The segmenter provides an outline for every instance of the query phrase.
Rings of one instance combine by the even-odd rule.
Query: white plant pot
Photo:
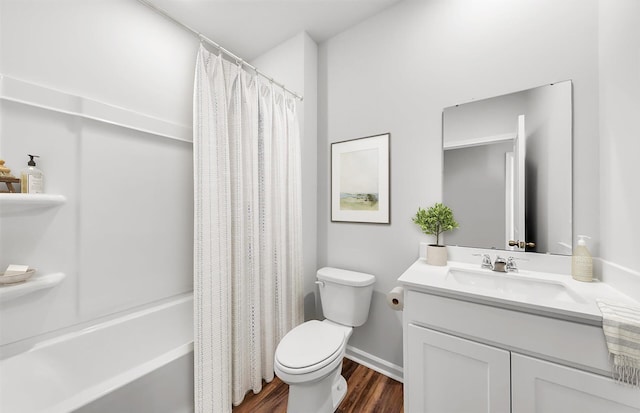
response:
[[[447,266],[447,250],[446,246],[440,246],[433,244],[429,244],[427,247],[427,264],[431,265],[440,266]]]

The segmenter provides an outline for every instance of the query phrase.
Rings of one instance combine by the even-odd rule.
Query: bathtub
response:
[[[96,411],[185,412],[193,410],[193,296],[188,294],[157,305],[75,331],[41,342],[30,349],[0,362],[0,412],[6,413]]]

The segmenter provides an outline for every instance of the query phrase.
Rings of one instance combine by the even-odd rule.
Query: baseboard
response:
[[[345,357],[351,360],[380,373],[399,382],[403,383],[403,367],[394,364],[370,354],[366,352],[349,345],[347,345]]]

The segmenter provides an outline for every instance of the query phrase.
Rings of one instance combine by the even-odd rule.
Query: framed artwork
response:
[[[331,148],[331,222],[352,222],[390,224],[390,132],[379,135],[332,143]]]

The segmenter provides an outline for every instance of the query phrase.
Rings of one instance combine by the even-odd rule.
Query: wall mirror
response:
[[[570,255],[572,251],[572,85],[570,80],[445,108],[443,112],[443,200],[453,211],[461,228],[446,234],[446,244],[471,247]]]

